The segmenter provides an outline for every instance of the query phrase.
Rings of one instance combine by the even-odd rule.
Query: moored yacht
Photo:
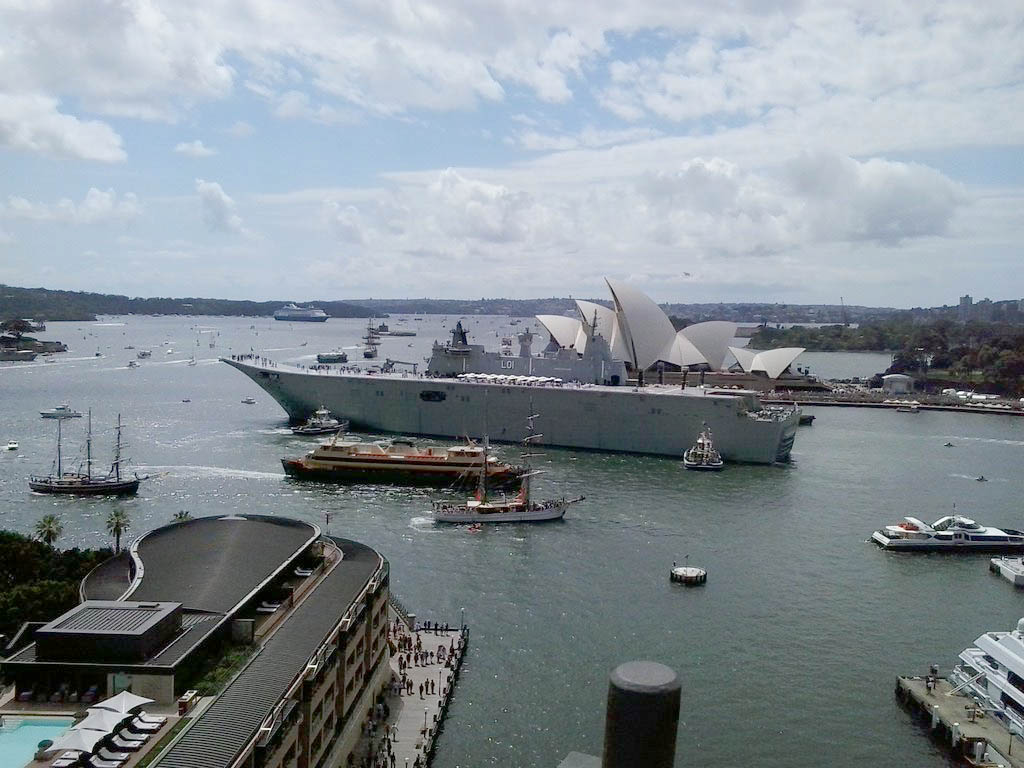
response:
[[[1019,556],[1013,557],[1002,556],[1004,557],[995,557],[990,560],[990,569],[993,573],[997,573],[1017,587],[1024,587],[1024,558]]]
[[[948,515],[929,525],[914,517],[905,517],[902,523],[887,526],[874,532],[870,538],[885,549],[908,551],[942,550],[949,551],[975,551],[984,550],[1015,551],[1024,550],[1024,533],[1016,530],[982,526],[973,520],[959,515]]]
[[[78,418],[82,417],[82,413],[72,409],[68,403],[63,403],[51,409],[39,412],[42,418],[57,419]]]
[[[977,638],[973,646],[967,648],[959,654],[960,664],[956,665],[949,676],[949,682],[953,687],[953,691],[971,696],[980,702],[986,713],[994,716],[1006,726],[1024,732],[1024,619],[1020,619],[1013,631],[988,631]]]

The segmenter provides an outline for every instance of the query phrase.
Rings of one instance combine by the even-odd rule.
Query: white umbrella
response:
[[[105,709],[89,708],[87,717],[72,727],[72,730],[92,730],[101,731],[105,733],[111,733],[128,717],[128,713],[120,713]]]
[[[122,691],[114,696],[98,703],[92,709],[104,709],[122,713],[128,713],[139,707],[153,702],[155,700],[133,694],[127,691]]]
[[[92,752],[98,742],[109,734],[99,730],[81,729],[69,730],[69,731],[45,751],[50,752],[61,750],[87,752]]]

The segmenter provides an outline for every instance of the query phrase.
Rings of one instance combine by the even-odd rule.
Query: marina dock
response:
[[[396,683],[386,696],[387,714],[382,720],[365,728],[359,751],[364,757],[366,767],[426,768],[432,760],[436,743],[442,729],[468,643],[469,628],[427,629],[417,625],[414,618],[399,613],[392,604],[388,614],[390,623],[389,640],[398,650],[390,655],[392,678]],[[415,651],[402,650],[404,640],[414,648],[418,645],[428,656],[426,663],[420,664],[415,657]],[[404,679],[411,681],[411,694],[397,682]],[[437,662],[439,648],[445,648],[445,661]],[[399,657],[412,660],[402,669]],[[432,651],[434,655],[433,660],[428,659]]]
[[[951,749],[970,764],[979,768],[1024,768],[1024,741],[1011,735],[1004,724],[980,710],[972,698],[953,692],[953,688],[945,678],[936,678],[934,689],[929,691],[924,676],[900,676],[896,683],[896,697],[912,712],[925,718],[930,729],[948,739]]]

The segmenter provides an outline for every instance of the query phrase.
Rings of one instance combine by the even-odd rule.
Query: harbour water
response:
[[[308,450],[316,440],[291,435],[279,407],[245,377],[216,361],[216,355],[254,351],[280,361],[314,363],[316,353],[346,346],[353,361],[364,322],[332,320],[322,325],[243,318],[126,318],[92,323],[50,323],[44,338],[59,338],[72,348],[53,363],[0,364],[0,445],[15,438],[19,451],[0,454],[0,526],[27,532],[42,515],[56,512],[66,524],[60,546],[107,544],[103,521],[111,509],[124,508],[136,534],[167,522],[181,509],[200,515],[245,511],[330,522],[330,530],[378,548],[392,563],[392,588],[406,605],[428,617],[464,618],[472,627],[470,648],[436,755],[436,766],[554,766],[571,750],[600,753],[608,671],[623,660],[647,658],[673,666],[684,680],[678,763],[696,766],[947,765],[946,753],[895,704],[895,675],[951,665],[957,653],[985,629],[1010,629],[1024,613],[1024,595],[988,572],[986,556],[893,555],[866,542],[872,528],[909,514],[933,520],[955,508],[986,523],[1022,528],[1020,467],[1024,464],[1024,420],[1005,416],[923,412],[913,415],[857,409],[817,409],[814,426],[800,430],[789,466],[730,466],[721,474],[686,473],[678,460],[549,450],[536,494],[587,495],[560,524],[485,528],[481,533],[432,525],[429,490],[321,485],[285,479],[279,459]],[[37,413],[62,402],[93,411],[95,450],[108,459],[117,412],[123,415],[128,453],[141,471],[155,474],[134,499],[58,499],[28,493],[27,476],[50,468],[57,426]],[[418,330],[418,337],[383,338],[380,356],[419,363],[457,318],[424,317],[401,326]],[[707,585],[693,590],[668,583],[669,567],[686,556],[710,573]],[[816,355],[811,369],[824,376],[871,376],[847,355]],[[469,318],[470,332],[496,346],[508,318]],[[74,458],[84,437],[84,418],[65,423],[66,457]],[[136,354],[125,345],[154,352],[135,369],[126,367]]]

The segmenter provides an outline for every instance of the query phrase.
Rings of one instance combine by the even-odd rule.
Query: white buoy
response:
[[[693,586],[694,585],[703,585],[707,579],[707,573],[705,569],[692,566],[678,566],[674,562],[670,573],[670,581],[676,583]]]

